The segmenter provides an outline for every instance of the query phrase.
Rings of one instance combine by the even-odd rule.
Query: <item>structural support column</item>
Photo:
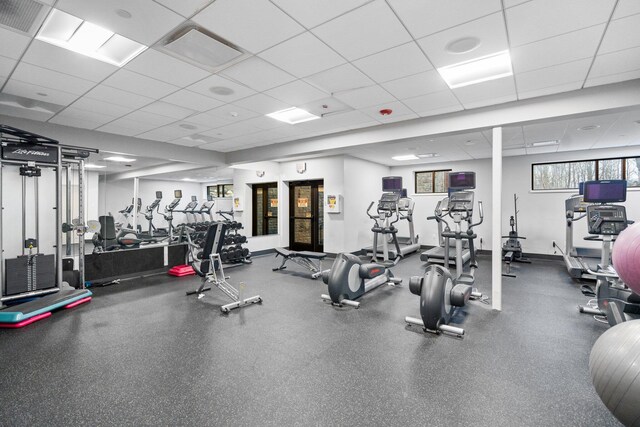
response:
[[[502,196],[502,127],[494,127],[492,134],[492,236],[492,308],[498,311],[502,311],[502,234],[501,230]]]
[[[133,216],[133,219],[131,223],[134,230],[137,230],[138,214],[138,204],[137,206],[139,195],[139,178],[135,176],[134,180],[133,197],[133,205],[134,207],[132,212]]]

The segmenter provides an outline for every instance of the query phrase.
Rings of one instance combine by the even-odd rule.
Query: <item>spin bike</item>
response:
[[[441,234],[445,239],[445,265],[429,264],[423,276],[414,276],[410,279],[409,288],[412,293],[420,296],[420,311],[421,319],[410,317],[405,318],[406,323],[424,327],[424,332],[430,332],[438,334],[442,332],[454,335],[461,338],[464,336],[464,329],[448,325],[457,307],[464,307],[470,298],[481,298],[482,294],[473,290],[475,279],[475,272],[478,267],[473,243],[477,236],[472,229],[483,222],[483,210],[482,201],[478,202],[480,221],[476,223],[472,222],[474,195],[473,191],[463,191],[451,192],[449,210],[446,214],[440,213],[438,220],[445,224],[445,231]],[[451,238],[455,240],[456,267],[455,277],[445,266],[449,266],[449,251]],[[471,257],[469,263],[469,271],[465,273],[462,258],[462,249],[464,239],[468,241]],[[455,231],[451,231],[449,224],[444,217],[449,216],[455,225]],[[468,224],[466,232],[462,231],[461,224],[464,220]],[[475,188],[475,181],[470,188]]]

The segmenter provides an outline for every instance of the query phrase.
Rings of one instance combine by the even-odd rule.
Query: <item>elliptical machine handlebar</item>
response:
[[[483,223],[484,214],[483,211],[483,202],[479,200],[478,205],[480,221],[476,223],[469,224],[469,230],[470,230],[474,227],[479,225]]]
[[[376,222],[376,226],[378,224],[377,222],[378,218],[370,214],[370,211],[371,209],[375,203],[376,202],[372,201],[369,206],[366,212],[369,217]]]

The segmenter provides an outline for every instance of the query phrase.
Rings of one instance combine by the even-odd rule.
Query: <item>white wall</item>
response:
[[[407,189],[408,195],[415,201],[414,216],[414,225],[415,233],[419,235],[419,244],[424,245],[435,246],[439,245],[437,235],[437,224],[435,220],[427,220],[426,218],[433,215],[437,203],[447,194],[415,194],[415,185],[414,172],[419,171],[450,169],[454,171],[471,171],[476,172],[476,184],[474,208],[474,222],[479,221],[478,202],[482,200],[484,211],[484,223],[474,229],[478,237],[475,243],[477,249],[481,248],[490,250],[491,238],[491,217],[492,213],[491,204],[491,159],[481,159],[479,160],[450,162],[444,163],[432,163],[424,165],[414,165],[399,167],[391,167],[390,175],[403,176],[403,184]],[[400,221],[397,225],[399,229],[398,236],[409,236],[407,221]],[[454,223],[450,222],[452,228]]]
[[[509,216],[513,214],[513,193],[518,194],[518,222],[519,234],[528,238],[521,242],[526,253],[553,254],[552,241],[556,241],[564,251],[565,243],[565,200],[577,191],[537,192],[531,191],[531,164],[536,163],[558,161],[581,160],[603,158],[634,156],[638,155],[638,147],[624,147],[612,149],[567,152],[503,158],[503,235],[510,230],[508,223]],[[640,220],[640,191],[633,189],[629,189],[625,204],[628,218],[634,220]],[[574,245],[585,247],[601,247],[601,243],[584,241],[583,237],[588,235],[587,231],[586,218],[574,223]]]

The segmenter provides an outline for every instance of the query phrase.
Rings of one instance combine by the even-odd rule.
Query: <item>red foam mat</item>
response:
[[[17,323],[0,323],[0,328],[11,328],[15,329],[17,328],[21,328],[28,325],[40,320],[51,316],[51,312],[46,312],[41,314],[34,316]]]
[[[170,269],[168,273],[170,275],[178,277],[193,275],[196,273],[190,265],[178,265],[180,266],[175,266]]]

